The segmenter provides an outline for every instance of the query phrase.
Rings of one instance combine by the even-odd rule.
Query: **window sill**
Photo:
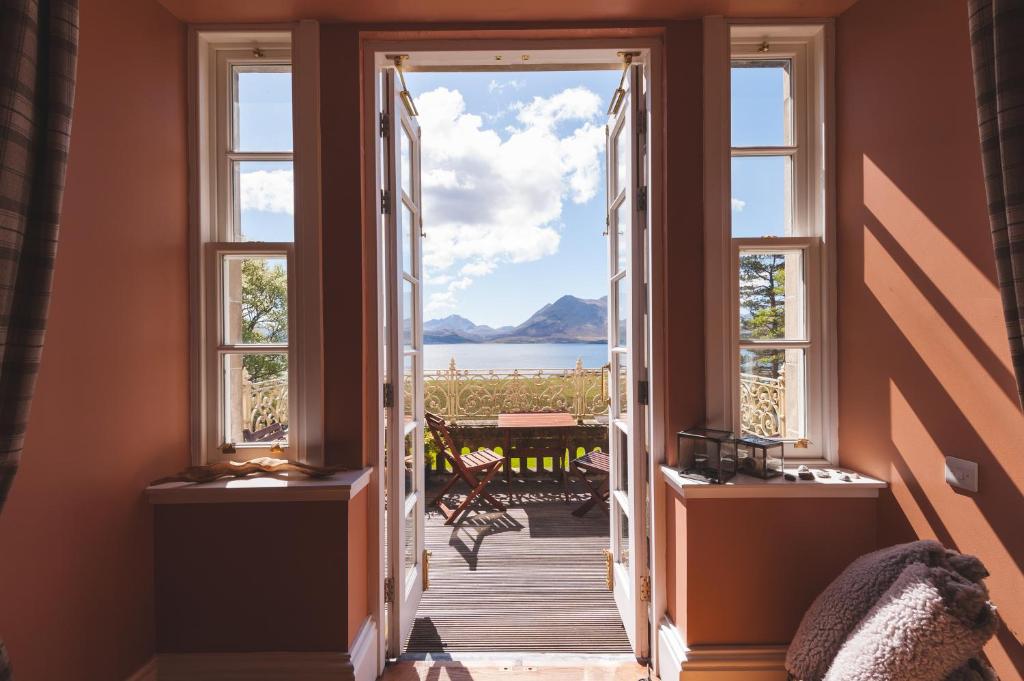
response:
[[[369,482],[373,468],[364,469],[340,472],[326,478],[313,478],[300,474],[288,474],[257,476],[241,478],[226,478],[207,483],[174,482],[146,487],[146,496],[152,505],[174,504],[278,502],[346,501],[357,495]]]
[[[767,480],[739,474],[725,484],[710,484],[682,477],[674,468],[662,464],[661,469],[663,478],[675,492],[686,499],[697,498],[867,498],[877,497],[880,489],[888,487],[886,482],[858,474],[857,478],[848,482],[835,478],[788,481],[781,476]],[[823,465],[817,466],[809,465],[810,469],[827,468],[849,473],[853,471]],[[786,471],[795,473],[797,466],[787,466]]]

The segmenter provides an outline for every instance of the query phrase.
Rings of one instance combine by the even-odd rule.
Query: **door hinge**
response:
[[[390,383],[383,383],[383,408],[392,408],[394,405],[394,396],[393,385]]]
[[[385,603],[392,604],[394,603],[395,592],[394,585],[394,579],[391,577],[387,577],[384,582],[384,597]]]
[[[638,210],[642,212],[647,212],[647,207],[648,191],[646,186],[638,187],[638,198],[637,200]]]
[[[651,598],[650,576],[642,576],[640,579],[640,590],[639,597],[642,602],[650,602]]]
[[[388,137],[389,131],[389,115],[384,112],[379,113],[379,133],[380,137],[384,138]]]
[[[641,405],[649,405],[649,381],[645,380],[640,380],[637,385],[637,402]]]
[[[380,209],[382,214],[390,214],[391,210],[391,194],[389,190],[381,190],[381,204]]]
[[[647,117],[644,112],[640,112],[642,113],[638,116],[638,120],[637,131],[638,135],[645,135],[647,127]]]
[[[425,549],[424,548],[422,558],[422,587],[423,591],[429,590],[430,582],[429,583],[430,560],[432,556],[432,551]]]

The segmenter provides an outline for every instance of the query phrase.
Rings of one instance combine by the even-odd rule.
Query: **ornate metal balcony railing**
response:
[[[786,431],[786,399],[784,378],[773,379],[752,374],[740,374],[740,410],[742,431],[764,437],[783,437]]]
[[[250,382],[246,380],[242,392],[242,414],[247,418],[247,427],[254,432],[276,423],[289,424],[288,405],[288,383],[286,378],[273,378],[264,381],[256,382]]]
[[[582,359],[578,359],[573,369],[493,369],[477,370],[459,369],[453,357],[447,369],[426,371],[424,377],[424,397],[426,410],[440,415],[452,421],[496,418],[499,413],[556,411],[568,412],[581,419],[588,419],[607,414],[606,386],[602,385],[604,370],[584,368]]]

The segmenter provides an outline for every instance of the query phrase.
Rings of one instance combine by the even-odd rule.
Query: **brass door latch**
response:
[[[430,564],[430,559],[432,555],[432,551],[424,548],[422,556],[422,587],[423,591],[428,591],[430,584],[429,578]]]
[[[613,557],[610,549],[603,549],[606,571],[606,585],[608,590],[612,591],[614,586],[613,575]]]

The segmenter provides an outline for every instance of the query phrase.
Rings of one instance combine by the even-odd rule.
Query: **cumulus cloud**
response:
[[[559,227],[565,199],[582,204],[596,196],[603,174],[599,159],[605,138],[600,97],[586,88],[570,88],[549,97],[539,97],[513,105],[516,121],[503,135],[485,127],[482,117],[468,112],[461,92],[440,87],[417,97],[423,141],[422,166],[425,239],[423,255],[430,285],[447,285],[447,290],[430,295],[426,312],[433,314],[452,310],[457,302],[456,293],[470,286],[473,278],[486,275],[502,264],[533,261],[557,253],[560,241]],[[455,270],[458,278],[443,279]]]
[[[737,212],[742,212],[746,205],[746,201],[733,197],[731,200],[732,211],[733,210]]]
[[[284,169],[242,172],[239,177],[240,209],[245,210],[253,210],[277,213],[294,214],[293,171]]]
[[[519,80],[510,80],[502,82],[492,79],[488,85],[488,91],[492,94],[496,93],[500,94],[507,90],[518,90],[526,86],[525,81]]]

